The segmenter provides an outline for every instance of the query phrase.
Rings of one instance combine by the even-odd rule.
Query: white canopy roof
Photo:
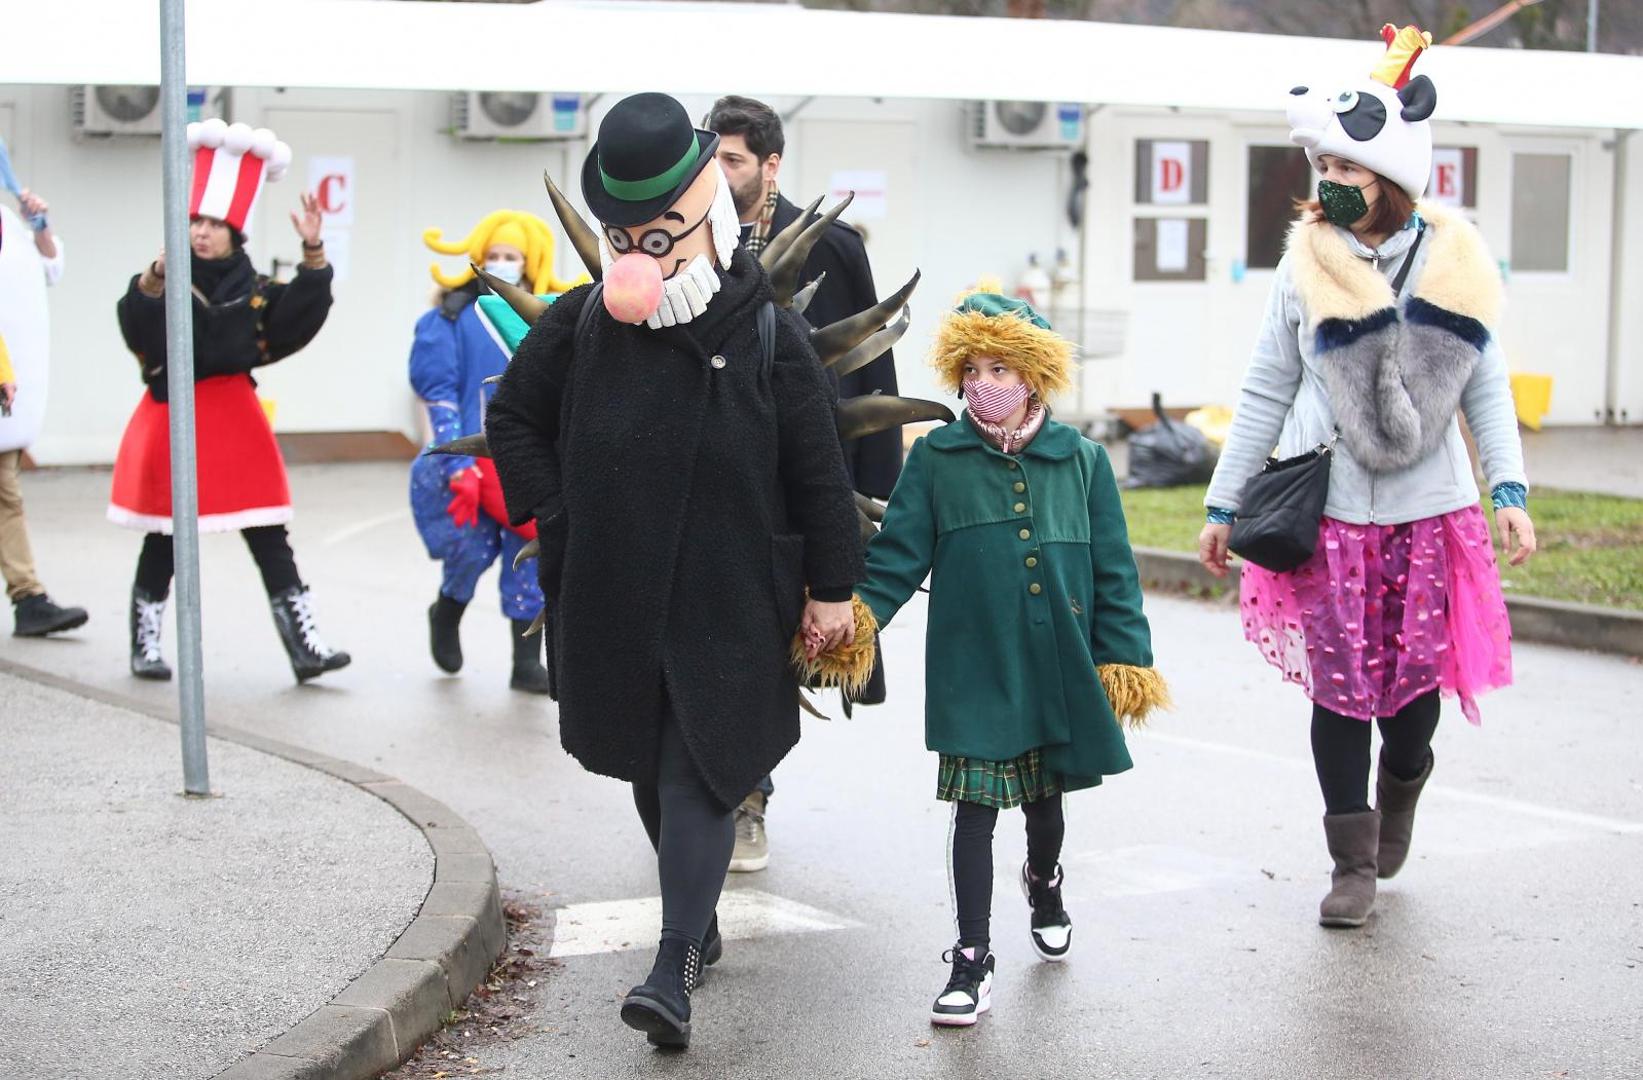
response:
[[[1293,84],[1325,85],[1368,71],[1381,51],[1379,43],[1067,21],[971,18],[809,10],[779,5],[558,0],[522,5],[360,0],[188,0],[188,80],[196,85],[535,91],[719,93],[1065,101],[1224,110],[1277,110]],[[1465,47],[1431,49],[1417,65],[1439,88],[1439,119],[1533,126],[1643,128],[1643,57]],[[0,79],[17,84],[135,84],[159,82],[158,4],[131,0],[30,4],[27,16],[8,12],[7,25],[27,28],[27,47],[7,49]]]

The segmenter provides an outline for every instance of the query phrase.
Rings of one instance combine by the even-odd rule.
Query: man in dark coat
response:
[[[705,125],[719,135],[718,159],[731,187],[740,224],[740,244],[754,255],[798,218],[802,209],[781,195],[776,181],[786,144],[781,118],[769,105],[755,99],[731,95],[717,100]],[[836,221],[819,238],[799,275],[801,283],[820,282],[804,313],[811,326],[823,327],[872,307],[879,301],[863,240],[856,230]],[[855,490],[872,497],[887,500],[900,474],[904,455],[900,426],[847,442],[843,454]],[[738,872],[760,871],[769,864],[769,845],[764,819],[774,788],[772,777],[765,776],[737,809],[737,840],[730,868]],[[893,351],[886,351],[881,357],[836,381],[841,397],[898,393]],[[864,704],[882,703],[886,695],[882,659],[857,700]]]
[[[536,520],[563,744],[588,770],[633,782],[636,805],[657,852],[663,902],[662,937],[652,974],[623,1001],[622,1019],[664,1046],[689,1044],[690,989],[720,948],[713,913],[733,846],[732,808],[798,741],[797,683],[787,655],[797,628],[818,645],[846,642],[854,635],[850,595],[862,569],[858,527],[837,436],[834,393],[796,315],[770,305],[772,286],[756,260],[736,246],[734,203],[712,155],[717,136],[693,129],[681,105],[662,94],[642,94],[619,101],[603,122],[583,173],[583,195],[601,224],[603,282],[569,291],[548,309],[521,343],[490,405],[485,428],[513,524]]]

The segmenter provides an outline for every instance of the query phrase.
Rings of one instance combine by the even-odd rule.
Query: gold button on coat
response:
[[[1024,528],[1018,532],[1020,539],[1025,540],[1030,539],[1031,535],[1030,529]]]
[[[1017,463],[1013,461],[1006,462],[1006,466],[1008,469],[1013,471],[1017,469],[1018,467]]]
[[[1013,508],[1016,513],[1023,513],[1026,509],[1026,504],[1023,502],[1016,502]]]
[[[1026,567],[1031,568],[1036,567],[1038,560],[1033,556],[1028,556],[1025,560]]]
[[[713,355],[710,360],[710,366],[715,369],[723,369],[726,365],[726,360],[724,356],[720,355]]]
[[[1013,486],[1013,490],[1017,493],[1025,492],[1026,486],[1024,482],[1016,481]]]
[[[1041,593],[1042,589],[1040,584],[1035,582],[1029,586],[1029,592],[1033,595],[1038,595]]]

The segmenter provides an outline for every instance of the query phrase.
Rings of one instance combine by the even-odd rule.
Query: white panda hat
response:
[[[1432,140],[1430,120],[1436,105],[1436,88],[1425,75],[1409,77],[1416,58],[1432,44],[1432,36],[1411,25],[1399,30],[1389,23],[1380,31],[1387,48],[1381,62],[1365,80],[1329,91],[1300,86],[1293,89],[1287,111],[1291,141],[1304,148],[1315,169],[1320,155],[1333,155],[1355,162],[1397,184],[1415,201],[1424,194],[1431,174]]]

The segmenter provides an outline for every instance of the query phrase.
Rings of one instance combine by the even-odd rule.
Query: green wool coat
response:
[[[930,593],[926,655],[926,739],[929,750],[971,758],[1007,761],[1037,747],[1068,790],[1092,786],[1132,765],[1118,721],[1097,673],[1097,665],[1152,666],[1150,632],[1113,470],[1105,450],[1065,424],[1049,420],[1019,455],[1006,455],[978,436],[965,415],[915,442],[867,555],[867,579],[857,590],[883,629],[930,574]]]

